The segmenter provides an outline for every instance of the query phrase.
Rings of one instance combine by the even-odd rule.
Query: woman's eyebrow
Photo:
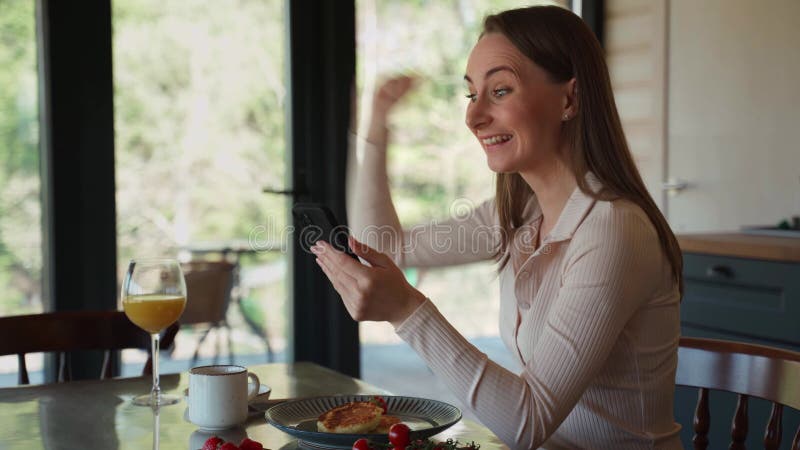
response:
[[[490,69],[485,73],[484,78],[488,78],[492,75],[498,72],[503,71],[508,71],[513,73],[511,74],[517,74],[510,66],[500,65],[502,66],[497,66]],[[468,83],[472,83],[471,78],[465,73],[464,78]]]

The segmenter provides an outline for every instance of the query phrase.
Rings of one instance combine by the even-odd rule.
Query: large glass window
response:
[[[42,312],[42,243],[39,154],[38,85],[35,4],[34,0],[0,0],[0,299],[0,316],[7,316]],[[0,386],[16,385],[17,360],[15,356],[0,357]],[[28,357],[27,363],[33,382],[40,382],[42,358],[39,354]]]
[[[383,79],[393,74],[408,73],[420,78],[417,87],[397,109],[392,118],[392,135],[389,150],[389,170],[393,198],[401,221],[406,226],[448,217],[494,196],[494,177],[487,167],[480,147],[464,124],[467,91],[463,79],[468,55],[478,36],[483,18],[488,13],[542,2],[475,0],[431,2],[411,1],[357,0],[357,72],[362,122],[368,117],[372,93]],[[461,333],[499,362],[513,365],[498,336],[499,292],[495,263],[486,262],[451,268],[405,271],[409,280],[434,301],[438,308]],[[447,400],[446,389],[434,381],[413,384],[420,392],[408,392],[409,384],[391,374],[427,373],[421,360],[401,342],[387,323],[368,323],[361,324],[362,370],[364,380],[378,382],[387,389]],[[391,384],[394,377],[400,381],[396,386]]]
[[[118,254],[118,267],[124,270],[130,257],[150,255],[179,256],[185,259],[225,259],[238,265],[227,316],[228,329],[214,328],[201,349],[201,358],[218,352],[227,353],[229,335],[239,362],[248,364],[265,360],[265,332],[279,359],[286,347],[287,299],[287,267],[284,253],[265,251],[258,246],[278,237],[287,220],[287,200],[261,192],[266,187],[283,187],[286,174],[284,50],[285,33],[283,0],[248,1],[244,0],[113,0],[113,38]],[[186,328],[179,333],[172,359],[182,361],[174,370],[185,370],[203,330]],[[143,353],[125,353],[125,360],[144,359]],[[257,355],[251,360],[243,355]]]

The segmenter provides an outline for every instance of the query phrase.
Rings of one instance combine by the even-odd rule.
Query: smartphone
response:
[[[340,224],[331,210],[323,204],[311,203],[296,203],[292,208],[292,212],[295,222],[295,228],[300,245],[303,250],[310,253],[310,249],[319,239],[327,242],[337,249],[357,260],[357,256],[353,253],[348,244],[349,231],[345,226]]]

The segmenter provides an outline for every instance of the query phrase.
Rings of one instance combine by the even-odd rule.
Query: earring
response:
[[[563,120],[568,120],[569,116],[568,117],[568,113],[564,113],[563,118]]]

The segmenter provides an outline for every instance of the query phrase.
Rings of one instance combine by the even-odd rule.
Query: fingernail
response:
[[[321,249],[316,245],[315,245],[310,248],[310,251],[315,254],[321,253]]]

